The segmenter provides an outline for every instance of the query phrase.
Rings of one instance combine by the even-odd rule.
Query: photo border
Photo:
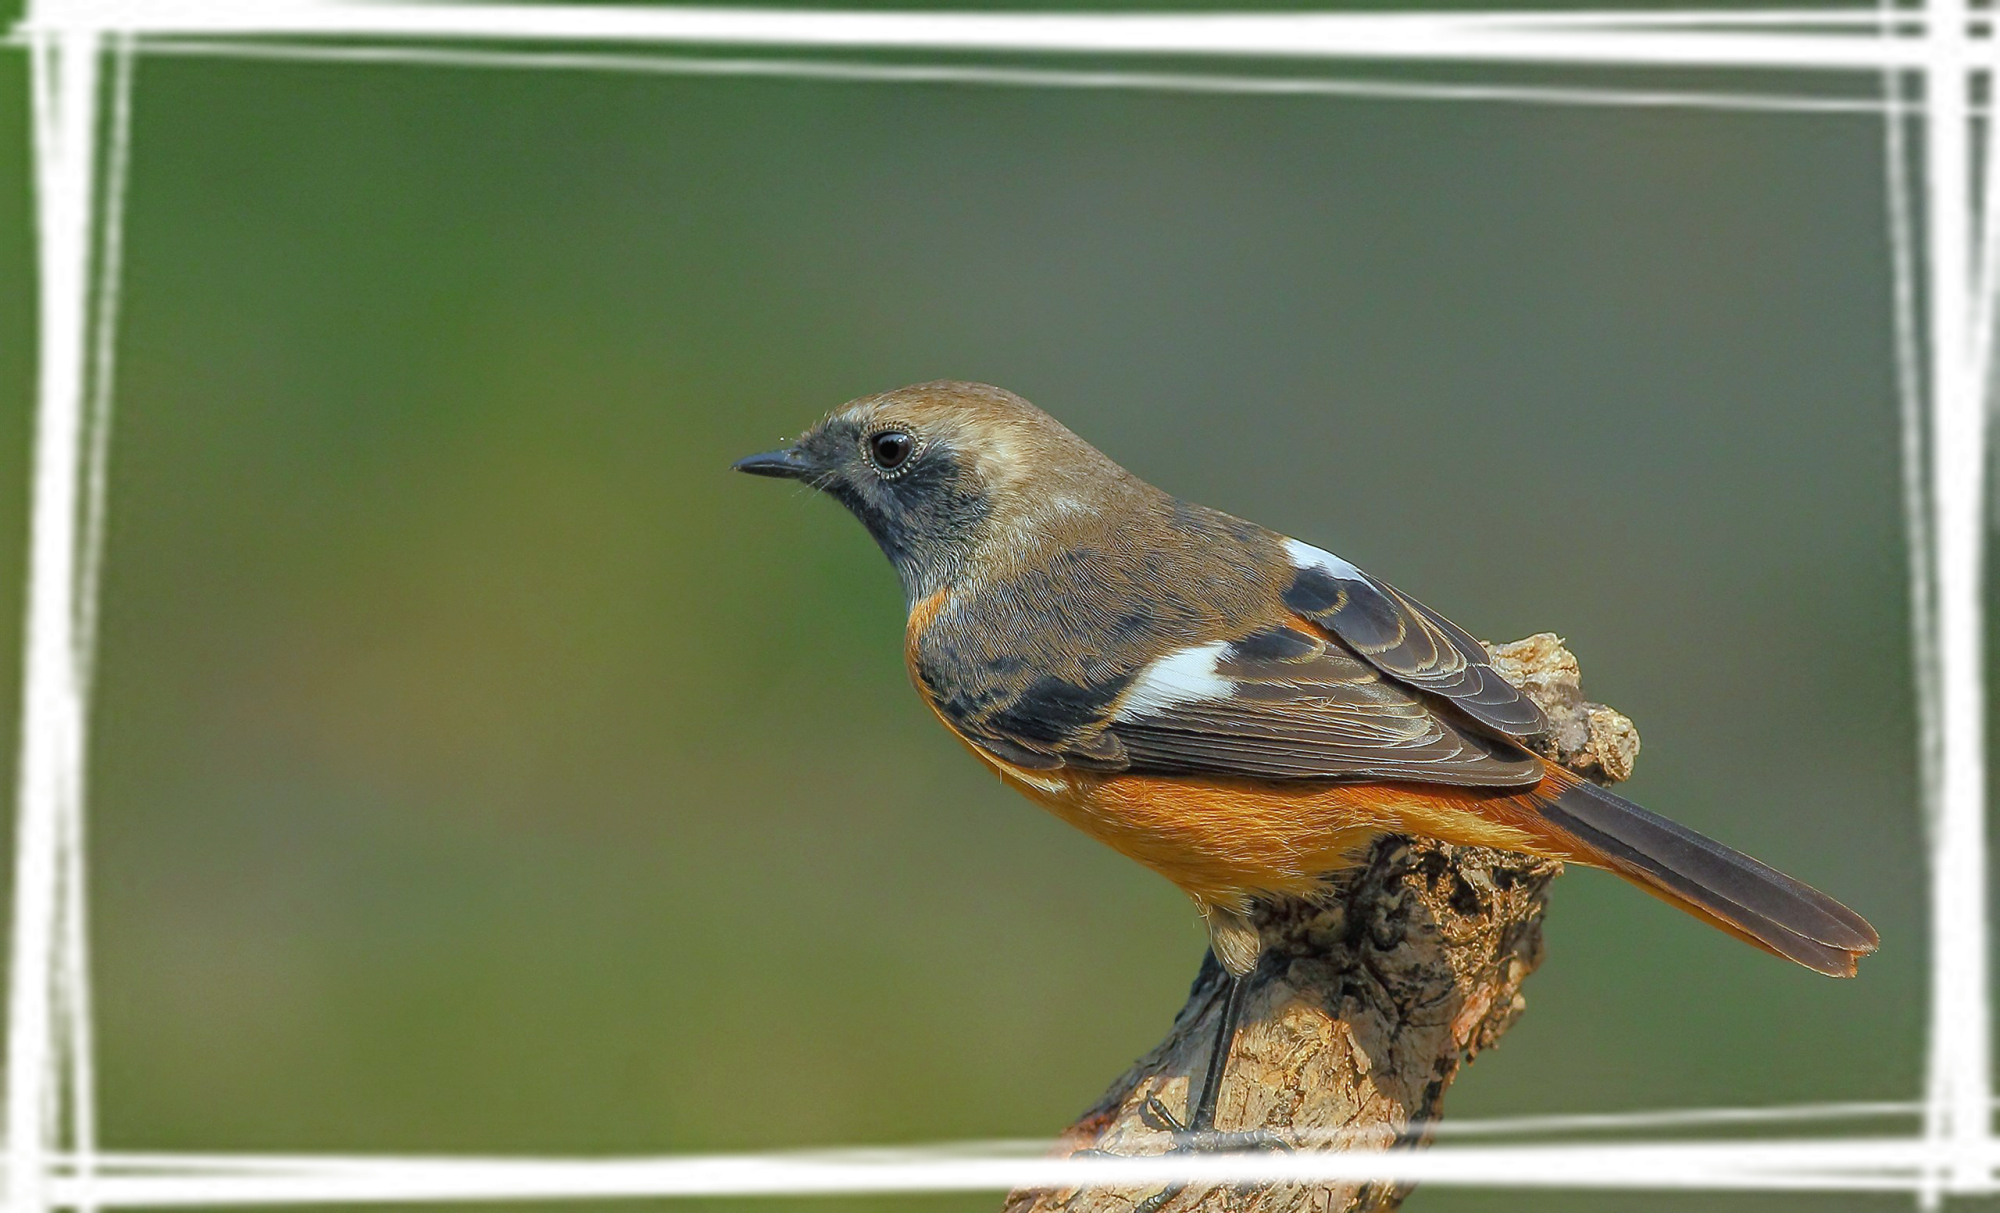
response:
[[[1683,1190],[1912,1192],[1929,1208],[1946,1197],[1997,1193],[1992,1115],[1983,611],[1989,404],[2000,268],[2000,127],[1974,101],[1997,82],[1993,13],[1962,0],[1926,0],[1921,8],[1552,12],[1061,13],[393,3],[370,0],[33,0],[11,40],[29,53],[37,230],[39,340],[5,1064],[5,1197],[10,1210],[752,1194],[817,1195],[1157,1183],[1370,1180],[1492,1186]],[[133,70],[142,53],[1190,91],[1277,92],[1876,114],[1883,118],[1919,734],[1920,795],[1930,833],[1932,954],[1926,1081],[1922,1102],[1442,1123],[1439,1137],[1542,1134],[1920,1115],[1920,1131],[1902,1136],[1437,1146],[1426,1151],[1050,1159],[1045,1142],[602,1160],[104,1152],[97,1147],[85,892],[85,777]],[[1245,73],[1246,57],[1299,64],[1428,62],[1517,67],[1699,68],[1879,78],[1880,98],[1409,82]],[[1189,72],[842,60],[852,52],[965,53],[1056,58],[1178,57],[1200,65]],[[789,50],[806,58],[715,58],[715,47]]]

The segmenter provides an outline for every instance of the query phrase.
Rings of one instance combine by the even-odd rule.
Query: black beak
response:
[[[731,469],[755,475],[782,478],[803,479],[813,471],[811,464],[794,448],[753,455],[740,459],[731,465]]]

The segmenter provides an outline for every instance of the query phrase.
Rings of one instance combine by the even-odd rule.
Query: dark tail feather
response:
[[[1832,976],[1853,977],[1859,958],[1876,950],[1880,937],[1868,922],[1839,902],[1756,860],[1642,808],[1595,785],[1563,772],[1541,786],[1559,793],[1538,806],[1545,822],[1580,846],[1580,860],[1608,868],[1671,903],[1777,955]]]

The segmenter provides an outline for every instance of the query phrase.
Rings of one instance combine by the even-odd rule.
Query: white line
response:
[[[1438,1136],[1520,1135],[1574,1131],[1597,1132],[1676,1128],[1689,1129],[1729,1125],[1802,1123],[1814,1121],[1883,1119],[1920,1116],[1924,1106],[1918,1101],[1850,1101],[1819,1104],[1670,1109],[1623,1113],[1573,1113],[1432,1122],[1427,1128]]]
[[[27,31],[69,28],[140,35],[357,37],[612,42],[861,49],[1409,60],[1876,71],[1886,65],[1922,67],[1930,53],[1921,38],[1881,39],[1870,22],[1815,33],[1687,28],[1560,27],[1547,18],[1514,24],[1435,13],[1357,14],[910,12],[649,6],[449,3],[373,3],[350,0],[37,0],[21,27]]]
[[[1493,10],[1455,14],[1465,19],[1502,25],[1530,27],[1647,29],[1699,27],[1722,28],[1759,27],[1880,31],[1884,27],[1881,7],[1862,5],[1828,8],[1613,10]],[[1929,27],[1929,14],[1920,9],[1890,9],[1889,29],[1898,32],[1920,32]],[[1967,13],[1967,27],[1981,31],[1990,28],[1996,18],[1990,11],[1978,10]]]
[[[1498,25],[1529,27],[1647,29],[1701,27],[1722,28],[1759,27],[1880,31],[1884,27],[1881,6],[1866,4],[1824,8],[1714,9],[1675,8],[1659,10],[1487,10],[1452,14],[1455,18]],[[1929,14],[1920,9],[1890,10],[1891,30],[1921,32],[1929,26]],[[1967,25],[1974,29],[1988,29],[1996,18],[1991,12],[1980,10],[1967,13]]]
[[[1715,8],[1700,7],[1583,9],[1557,8],[1389,10],[1352,14],[1392,22],[1446,21],[1467,27],[1657,29],[1762,27],[1878,31],[1883,27],[1881,6],[1861,3],[1825,6]],[[185,16],[191,12],[202,14],[230,13],[233,21],[254,4],[204,1],[159,4],[156,0],[40,0],[28,7],[41,10],[37,20],[49,24],[86,23],[105,13],[114,14],[113,25],[134,19],[175,24],[212,21],[214,16]],[[781,8],[711,5],[650,5],[656,9],[762,13],[905,12],[867,8]],[[1922,30],[1930,25],[1930,14],[1922,9],[1890,9],[1894,29]],[[386,6],[413,7],[402,0],[333,0],[337,4],[377,10]],[[1263,19],[1329,15],[1327,10],[1270,11],[1247,10]],[[1996,18],[1987,10],[1970,10],[1964,19],[1971,30],[1986,30]],[[1054,9],[1014,9],[1012,15],[1030,18],[1063,11]],[[1204,15],[1196,10],[1165,10],[1143,15]],[[132,15],[141,7],[155,12],[135,19]]]
[[[1929,431],[1919,340],[1916,255],[1905,133],[1907,128],[1904,73],[1884,71],[1883,95],[1889,107],[1884,120],[1885,196],[1892,267],[1892,318],[1898,403],[1902,508],[1907,560],[1919,801],[1930,870],[1937,871],[1939,849],[1947,840],[1943,804],[1940,678],[1930,506]],[[1941,1140],[1948,1131],[1949,1099],[1936,1068],[1934,1044],[1926,1088],[1925,1129],[1930,1140]],[[1942,1202],[1946,1177],[1933,1171],[1918,1192],[1922,1208],[1934,1211]],[[1883,12],[1888,14],[1893,0],[1883,0]]]
[[[106,534],[110,440],[114,398],[116,339],[121,297],[124,213],[129,182],[130,128],[137,45],[131,37],[115,36],[109,42],[113,70],[110,92],[111,106],[99,229],[98,270],[91,328],[92,344],[84,461],[86,477],[78,602],[77,658],[86,702],[94,686],[100,586]]]
[[[1883,27],[1882,7],[1863,3],[1822,7],[1611,9],[1528,8],[1471,10],[1411,9],[1340,13],[1336,10],[1247,11],[1262,21],[1341,15],[1397,24],[1447,23],[1468,28],[1587,29],[1650,30],[1700,28],[1761,28],[1879,32]],[[189,11],[211,14],[229,10],[234,21],[251,8],[268,7],[242,2],[203,0],[164,4],[154,0],[40,0],[38,21],[53,23],[92,22],[100,13],[115,12],[118,22],[137,20],[183,24]],[[860,12],[876,14],[909,12],[868,8],[773,8],[753,6],[654,4],[654,10],[799,15]],[[1921,8],[1890,9],[1892,30],[1919,32],[1929,27],[1932,16]],[[1229,13],[1171,10],[1097,14],[1109,16],[1192,16],[1210,20]],[[332,0],[332,4],[378,11],[386,5],[413,7],[405,0]],[[1971,9],[1964,19],[1969,29],[1986,30],[1996,21],[1993,12]],[[1031,19],[1063,12],[1057,9],[991,10],[1006,16]],[[141,7],[151,11],[138,18],[132,16]],[[199,15],[192,19],[201,23],[215,18]]]
[[[11,1213],[34,1213],[48,1202],[164,1205],[768,1193],[929,1191],[1082,1182],[1365,1177],[1526,1186],[1924,1191],[1941,1179],[1955,1193],[1992,1190],[1985,948],[1979,605],[1985,415],[1972,292],[1965,0],[1936,0],[1924,18],[1892,16],[1896,37],[1873,36],[1882,19],[1873,12],[1602,14],[944,14],[218,0],[206,3],[38,0],[31,9],[42,277],[42,351],[24,697],[18,865],[8,1036],[6,1185]],[[243,38],[268,34],[900,49],[1848,69],[1927,69],[1933,477],[1945,718],[1934,910],[1937,943],[1928,1136],[1914,1139],[1438,1148],[1425,1153],[1185,1157],[1145,1160],[1052,1160],[967,1149],[584,1162],[500,1159],[305,1159],[297,1168],[223,1156],[214,1174],[193,1174],[184,1160],[148,1175],[125,1154],[92,1155],[86,1104],[74,1104],[80,1148],[50,1182],[63,1044],[84,1052],[72,1081],[88,1100],[88,1008],[83,963],[80,815],[92,612],[86,601],[97,583],[89,535],[101,536],[101,456],[85,411],[98,37],[106,30]],[[1133,88],[1132,80],[1225,82],[1229,91],[1307,91],[1594,104],[1691,104],[1871,113],[1874,101],[1719,94],[1547,89],[1024,69],[683,59],[643,69],[886,78]],[[503,63],[492,51],[329,46],[343,56],[406,54],[409,62]],[[64,840],[73,839],[78,879],[65,880]],[[84,1026],[65,1037],[53,1017],[61,1008]],[[576,53],[573,64],[603,66],[612,57]],[[1724,1124],[1732,1110],[1682,1114]],[[259,54],[319,51],[262,45]],[[75,543],[81,492],[85,544]],[[99,345],[108,394],[109,345]]]
[[[1937,546],[1937,598],[1942,707],[1942,816],[1933,843],[1932,935],[1934,946],[1928,1094],[1932,1107],[1928,1131],[1940,1147],[1944,1190],[1956,1193],[1991,1191],[1994,1179],[1983,1155],[1990,1137],[1991,1075],[1986,869],[1985,786],[1984,570],[1987,415],[1984,385],[1975,380],[1969,327],[1974,319],[1969,44],[1963,23],[1967,0],[1930,0],[1925,141],[1933,497]]]
[[[1917,302],[1916,242],[1908,168],[1907,132],[1911,107],[1906,96],[1907,73],[1888,71],[1883,74],[1885,200],[1892,271],[1891,303],[1899,424],[1901,497],[1909,582],[1913,680],[1921,822],[1929,848],[1935,846],[1941,826],[1941,742],[1933,558],[1929,503],[1928,430]]]
[[[140,53],[270,60],[541,70],[567,70],[726,77],[757,77],[847,82],[1118,90],[1253,96],[1328,96],[1385,99],[1844,115],[1876,115],[1884,105],[1876,98],[1684,91],[1296,77],[932,64],[894,64],[770,58],[722,58],[691,55],[499,50],[474,48],[373,46],[257,41],[221,41],[174,38],[141,42]]]
[[[1984,128],[1979,221],[1977,226],[1976,267],[1972,288],[1972,377],[1979,390],[1988,395],[1990,405],[1993,386],[1996,317],[2000,315],[2000,232],[2000,155],[2000,127],[1988,121]]]
[[[1916,1137],[1584,1145],[1436,1146],[1426,1150],[1162,1155],[1139,1157],[1034,1157],[969,1145],[947,1149],[831,1151],[597,1160],[531,1159],[375,1160],[372,1166],[346,1166],[294,1173],[246,1168],[200,1173],[151,1173],[107,1152],[92,1181],[57,1175],[57,1201],[92,1200],[105,1207],[169,1207],[274,1204],[888,1193],[1199,1182],[1267,1183],[1356,1179],[1526,1188],[1913,1192],[1935,1162],[1929,1142]]]
[[[1747,1125],[1773,1125],[1920,1118],[1925,1105],[1915,1101],[1868,1101],[1759,1107],[1692,1108],[1628,1113],[1565,1114],[1410,1123],[1404,1134],[1427,1133],[1437,1138],[1527,1137],[1564,1132],[1628,1132],[1658,1129],[1703,1129]],[[499,1156],[375,1155],[180,1152],[127,1151],[104,1153],[100,1164],[107,1171],[129,1174],[318,1174],[374,1172],[401,1166],[441,1168],[559,1162],[570,1166],[581,1160]],[[1047,1139],[939,1143],[905,1147],[859,1147],[820,1151],[774,1151],[775,1158],[832,1157],[853,1160],[954,1157],[973,1153],[985,1158],[1044,1158],[1052,1147]],[[1357,1142],[1380,1143],[1381,1130],[1305,1133],[1292,1139],[1322,1149]],[[1630,1143],[1649,1146],[1685,1144],[1670,1139]],[[608,1162],[675,1161],[671,1158],[655,1160],[596,1160]]]
[[[90,327],[92,346],[84,430],[78,439],[83,449],[83,495],[76,608],[75,662],[80,728],[76,749],[73,800],[60,820],[60,964],[55,983],[63,1033],[57,1048],[58,1060],[68,1065],[63,1093],[68,1099],[71,1162],[81,1179],[91,1175],[97,1140],[94,1021],[90,979],[87,851],[88,715],[94,687],[102,564],[105,546],[117,323],[121,293],[125,198],[128,189],[132,95],[135,61],[132,39],[113,39],[110,128],[98,227],[97,273]],[[79,1213],[95,1213],[87,1200],[79,1205]]]
[[[70,33],[36,43],[31,68],[36,144],[36,198],[40,240],[38,393],[27,606],[6,1077],[6,1192],[10,1213],[33,1213],[47,1206],[45,1158],[59,1142],[59,1044],[54,1015],[62,930],[60,886],[63,819],[77,809],[85,721],[76,655],[77,524],[81,493],[79,455],[83,438],[98,92],[98,39],[87,33]]]

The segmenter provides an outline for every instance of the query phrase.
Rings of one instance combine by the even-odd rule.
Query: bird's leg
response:
[[[1291,1151],[1289,1143],[1263,1130],[1220,1134],[1213,1129],[1221,1079],[1225,1073],[1249,984],[1248,975],[1229,974],[1225,969],[1227,985],[1218,1029],[1212,1044],[1200,1095],[1185,1125],[1155,1096],[1149,1096],[1144,1106],[1146,1112],[1164,1124],[1177,1138],[1172,1152],[1258,1148]],[[1172,1184],[1134,1205],[1133,1213],[1156,1213],[1185,1189],[1185,1185]]]
[[[1225,1072],[1239,1022],[1249,977],[1230,974],[1219,1024],[1210,1052],[1200,1095],[1186,1126],[1186,1131],[1198,1145],[1214,1135],[1214,1120],[1218,1102],[1220,1083]]]
[[[1221,1081],[1225,1075],[1261,944],[1253,920],[1240,909],[1204,905],[1212,943],[1210,963],[1220,969],[1224,980],[1223,1003],[1198,1097],[1190,1093],[1190,1113],[1184,1123],[1155,1095],[1148,1095],[1141,1108],[1143,1118],[1174,1136],[1171,1153],[1257,1148],[1290,1151],[1292,1145],[1264,1129],[1219,1134],[1214,1127]],[[1172,1185],[1136,1206],[1133,1213],[1150,1213],[1182,1190],[1183,1185]],[[1110,1156],[1112,1152],[1093,1148],[1077,1151],[1079,1156]]]
[[[1250,983],[1262,953],[1262,939],[1247,902],[1239,904],[1199,903],[1210,937],[1212,955],[1227,981],[1221,1015],[1207,1061],[1206,1072],[1198,1101],[1190,1097],[1191,1112],[1185,1127],[1176,1126],[1186,1149],[1289,1148],[1263,1131],[1223,1135],[1216,1133],[1214,1124],[1222,1078],[1226,1072]],[[1155,1107],[1149,1109],[1157,1116],[1165,1110]]]
[[[1184,1123],[1156,1096],[1149,1096],[1142,1105],[1145,1116],[1175,1136],[1174,1152],[1255,1148],[1290,1151],[1291,1145],[1276,1135],[1261,1129],[1223,1133],[1216,1131],[1214,1123],[1219,1100],[1220,1081],[1226,1072],[1249,987],[1248,976],[1225,975],[1227,983],[1220,1020],[1209,1054],[1199,1098],[1192,1100],[1192,1112]]]
[[[1193,1101],[1181,1148],[1204,1150],[1264,1149],[1290,1151],[1291,1144],[1263,1128],[1219,1134],[1214,1126],[1222,1079],[1227,1071],[1251,981],[1262,954],[1262,937],[1246,903],[1238,906],[1205,905],[1203,909],[1210,936],[1212,954],[1222,970],[1227,984],[1215,1039],[1211,1045],[1199,1101]]]

